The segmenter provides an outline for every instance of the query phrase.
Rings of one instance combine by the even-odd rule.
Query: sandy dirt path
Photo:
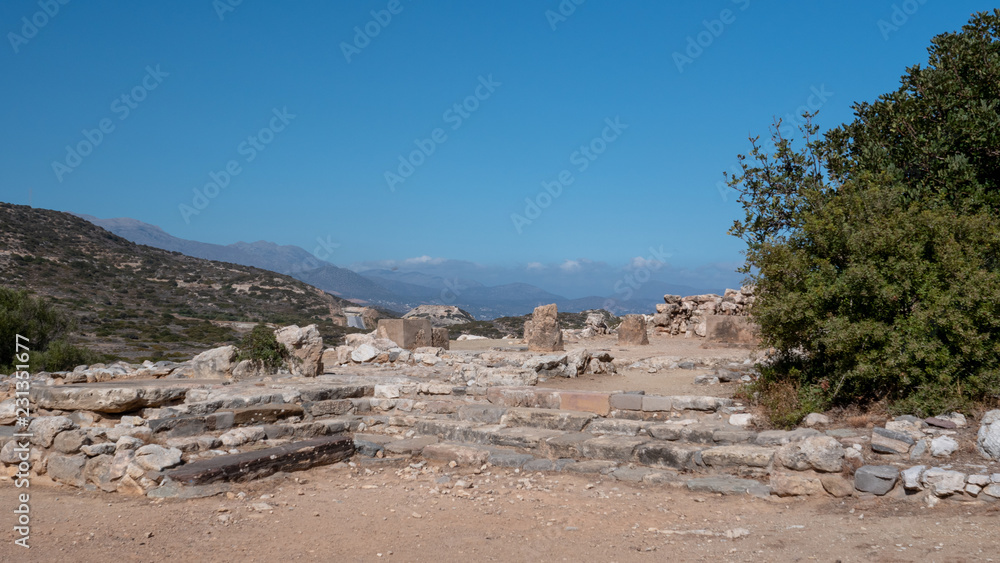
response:
[[[420,470],[394,467],[349,468],[339,464],[234,487],[228,496],[188,500],[154,500],[56,487],[36,487],[33,492],[31,550],[12,545],[10,505],[15,491],[8,480],[0,485],[4,541],[0,546],[1,561],[650,561],[826,561],[933,562],[1000,561],[1000,507],[943,502],[933,509],[905,500],[867,499],[764,500],[748,496],[701,494],[670,486],[623,483],[596,475],[554,474],[525,475],[492,467],[477,475],[469,469],[428,466]],[[460,479],[474,488],[453,488]]]

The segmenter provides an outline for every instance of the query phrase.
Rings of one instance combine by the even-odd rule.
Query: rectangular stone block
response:
[[[610,405],[612,409],[633,410],[641,410],[643,395],[628,393],[624,393],[622,394],[613,394],[610,398]]]
[[[577,447],[585,458],[609,460],[620,462],[627,462],[632,461],[633,452],[636,447],[648,441],[648,439],[617,436],[602,436],[584,442]]]
[[[595,413],[601,416],[607,416],[610,412],[611,408],[610,401],[610,393],[589,392],[559,391],[560,403],[560,409]]]
[[[176,469],[168,471],[166,475],[175,481],[190,485],[196,485],[222,481],[247,481],[267,476],[278,471],[292,471],[306,469],[313,466],[335,463],[348,458],[354,453],[353,439],[347,434],[291,443],[271,448],[236,454],[220,456],[188,463]]]
[[[458,419],[465,421],[470,421],[479,423],[498,424],[506,411],[506,407],[494,405],[472,404],[460,406],[458,412]]]
[[[589,433],[569,433],[547,439],[545,442],[549,457],[560,458],[571,458],[582,457],[579,447],[583,443],[595,437]]]
[[[335,399],[331,400],[318,401],[311,403],[307,403],[303,405],[309,412],[313,416],[339,415],[346,414],[352,411],[354,407],[352,400],[348,399]]]
[[[705,315],[706,329],[706,338],[714,341],[738,344],[755,344],[757,340],[757,327],[745,316],[717,315]]]
[[[642,400],[642,410],[647,412],[666,411],[670,411],[672,407],[672,397],[665,396],[645,395]]]
[[[501,424],[508,427],[523,427],[542,428],[555,430],[580,432],[595,415],[589,412],[557,409],[525,408],[509,408],[501,419]]]
[[[491,441],[494,445],[520,448],[525,449],[534,449],[547,439],[561,435],[561,431],[539,428],[532,428],[521,427],[517,428],[507,428],[498,431],[492,434]]]
[[[560,409],[560,393],[553,389],[529,387],[490,387],[487,391],[486,395],[489,402],[495,405],[510,407],[527,407]]]
[[[689,468],[692,464],[692,457],[700,448],[667,442],[654,441],[636,446],[635,453],[636,460],[643,465],[658,467],[666,467],[680,469]]]
[[[379,319],[377,333],[379,337],[386,338],[395,342],[398,346],[409,350],[413,350],[419,347],[431,346],[433,330],[430,321],[426,319]]]

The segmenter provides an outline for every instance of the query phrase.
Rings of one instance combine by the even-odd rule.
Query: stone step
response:
[[[513,407],[507,409],[500,421],[502,425],[509,427],[519,426],[524,427],[543,428],[552,430],[571,431],[581,431],[596,415],[592,413],[568,410],[554,409]]]
[[[300,417],[306,414],[302,406],[288,403],[270,403],[229,410],[220,410],[210,414],[188,416],[182,415],[151,419],[146,423],[155,436],[167,439],[194,436],[208,432],[225,430],[233,427],[250,426],[276,422],[281,419],[295,416]]]
[[[779,446],[762,446],[750,444],[709,443],[691,442],[680,439],[662,440],[653,435],[624,436],[608,434],[598,435],[588,432],[567,431],[525,426],[507,427],[500,425],[478,425],[470,421],[448,420],[418,421],[413,430],[418,434],[431,436],[443,442],[462,443],[486,449],[493,447],[506,447],[540,458],[608,461],[620,464],[637,464],[655,468],[701,472],[735,472],[741,474],[756,474],[772,466],[775,454]]]
[[[314,466],[330,464],[345,460],[354,454],[354,443],[352,437],[346,433],[337,435],[290,443],[275,447],[236,454],[225,455],[192,462],[165,472],[165,476],[173,481],[186,485],[202,485],[224,481],[247,481],[268,476],[278,471],[294,471],[307,469]]]
[[[633,393],[614,393],[579,391],[567,391],[538,387],[492,387],[487,390],[486,399],[495,406],[509,407],[558,409],[590,412],[603,417],[653,419],[664,416],[656,413],[711,412],[718,412],[734,405],[733,399],[705,396],[686,395],[676,396],[664,396]]]

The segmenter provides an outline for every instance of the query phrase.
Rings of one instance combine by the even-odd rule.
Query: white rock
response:
[[[234,366],[232,359],[236,352],[236,347],[230,345],[212,349],[203,352],[195,356],[191,361],[191,365],[194,378],[215,378],[231,376],[232,369]]]
[[[830,420],[827,416],[820,413],[810,413],[805,417],[804,422],[804,426],[811,427],[830,424]]]
[[[379,350],[371,344],[362,344],[354,349],[350,354],[351,360],[358,363],[368,362],[379,356]]]
[[[951,412],[953,413],[940,415],[935,418],[937,418],[950,421],[956,424],[957,428],[963,428],[967,426],[967,422],[966,418],[963,414],[955,412]]]
[[[966,475],[960,472],[935,467],[927,470],[923,473],[921,481],[924,486],[930,488],[935,495],[941,497],[964,491]]]
[[[374,398],[391,399],[400,398],[401,389],[400,385],[378,384],[374,386]]]
[[[940,436],[931,440],[930,449],[932,456],[937,457],[948,457],[959,449],[959,442],[948,436]]]
[[[239,428],[234,428],[221,435],[219,438],[222,444],[228,448],[233,448],[248,443],[252,443],[265,438],[266,434],[262,428],[258,427],[241,427]]]
[[[162,446],[154,444],[149,444],[143,446],[136,450],[134,462],[147,470],[158,471],[181,464],[182,454],[181,450],[174,448],[165,448]]]
[[[730,415],[729,420],[729,424],[735,426],[742,428],[746,428],[750,426],[752,422],[753,418],[753,414],[743,413],[738,413]]]
[[[917,465],[901,471],[901,475],[904,488],[908,490],[918,490],[922,489],[921,476],[926,467],[922,465]]]
[[[1000,460],[1000,410],[991,410],[984,415],[977,437],[977,449],[982,456],[987,459]]]
[[[974,474],[967,477],[967,483],[975,485],[982,487],[989,485],[991,482],[990,476],[986,475],[978,475]]]

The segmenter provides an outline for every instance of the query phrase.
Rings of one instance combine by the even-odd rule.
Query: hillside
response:
[[[350,303],[285,275],[251,267],[196,258],[130,242],[71,214],[0,203],[0,285],[49,297],[60,308],[78,320],[83,343],[125,357],[169,357],[237,340],[240,332],[261,321],[275,325],[317,323],[326,338],[332,339],[344,332],[341,308]]]
[[[285,274],[344,299],[353,299],[366,304],[402,312],[409,310],[409,305],[384,287],[352,271],[318,259],[301,247],[290,245],[279,245],[270,241],[240,242],[228,245],[220,245],[188,240],[172,236],[157,226],[129,218],[100,219],[89,215],[78,215],[88,221],[132,242],[200,258],[250,266]],[[336,249],[325,249],[330,252]]]

